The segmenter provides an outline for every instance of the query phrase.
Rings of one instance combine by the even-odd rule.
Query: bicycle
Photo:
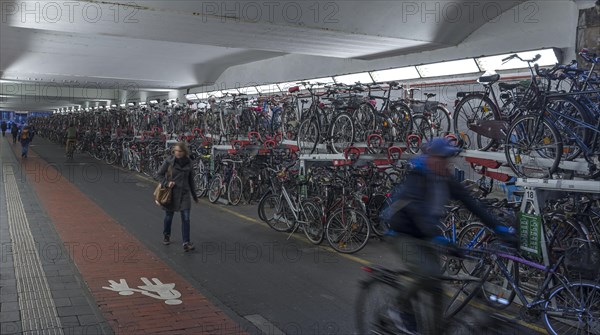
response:
[[[298,229],[302,229],[305,235],[310,242],[316,245],[320,244],[324,237],[324,231],[320,213],[319,206],[311,200],[303,199],[298,195],[287,190],[286,183],[292,187],[300,187],[307,184],[296,180],[289,180],[288,169],[294,165],[289,165],[280,170],[267,168],[276,176],[273,179],[273,184],[278,185],[279,193],[268,193],[261,201],[259,205],[259,212],[261,216],[272,229],[281,232],[289,232],[288,240]]]
[[[216,203],[221,195],[222,194],[227,193],[228,199],[230,204],[235,206],[241,201],[242,195],[242,182],[240,178],[237,174],[236,164],[240,164],[245,163],[240,160],[224,159],[219,162],[224,166],[224,170],[223,174],[219,173],[215,174],[210,183],[208,191],[208,195],[210,203]],[[231,167],[229,168],[230,163]]]

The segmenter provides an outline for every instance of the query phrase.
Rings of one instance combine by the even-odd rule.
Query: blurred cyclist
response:
[[[393,248],[398,252],[405,267],[416,277],[405,292],[400,292],[397,301],[399,309],[388,311],[388,316],[400,331],[409,334],[417,334],[417,323],[414,315],[402,315],[402,310],[410,310],[410,301],[419,291],[428,292],[432,298],[431,306],[425,309],[432,318],[431,334],[442,334],[443,296],[442,284],[439,278],[442,274],[439,251],[439,245],[446,245],[450,242],[441,235],[440,221],[446,213],[444,206],[452,199],[459,200],[485,224],[493,230],[499,238],[512,244],[517,241],[513,229],[503,225],[490,215],[485,206],[471,196],[466,188],[450,176],[449,167],[450,158],[458,154],[460,149],[450,144],[445,138],[435,138],[424,147],[424,153],[411,160],[411,167],[403,183],[392,191],[390,205],[382,211],[382,217],[391,226],[388,235]]]

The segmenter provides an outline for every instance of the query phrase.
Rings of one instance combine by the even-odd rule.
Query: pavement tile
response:
[[[2,313],[12,311],[19,311],[20,307],[18,302],[0,302],[0,312]]]
[[[18,311],[8,311],[0,313],[0,322],[12,322],[19,321],[20,319],[20,312]]]

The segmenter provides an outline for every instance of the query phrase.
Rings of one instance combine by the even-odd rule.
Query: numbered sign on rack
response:
[[[520,213],[519,217],[520,229],[520,249],[536,255],[541,255],[541,218],[539,215],[535,215]]]

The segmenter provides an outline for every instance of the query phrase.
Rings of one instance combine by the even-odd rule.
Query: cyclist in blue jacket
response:
[[[401,257],[401,261],[408,270],[415,275],[414,288],[400,293],[398,304],[409,303],[412,297],[405,295],[422,290],[429,292],[434,300],[429,310],[433,319],[434,334],[442,334],[443,296],[442,285],[439,279],[442,271],[440,263],[439,244],[446,245],[450,242],[441,235],[440,221],[446,213],[445,208],[450,199],[459,200],[474,214],[503,240],[515,244],[516,238],[513,228],[507,227],[495,219],[487,210],[485,206],[471,196],[468,190],[450,175],[449,166],[450,158],[458,154],[461,150],[442,138],[435,138],[424,147],[424,154],[418,156],[411,161],[411,167],[403,183],[393,190],[390,205],[382,211],[382,217],[390,226],[389,235],[393,246]],[[416,333],[416,322],[414,316],[393,314],[402,312],[398,311],[390,311],[390,317],[399,329],[409,334]]]

